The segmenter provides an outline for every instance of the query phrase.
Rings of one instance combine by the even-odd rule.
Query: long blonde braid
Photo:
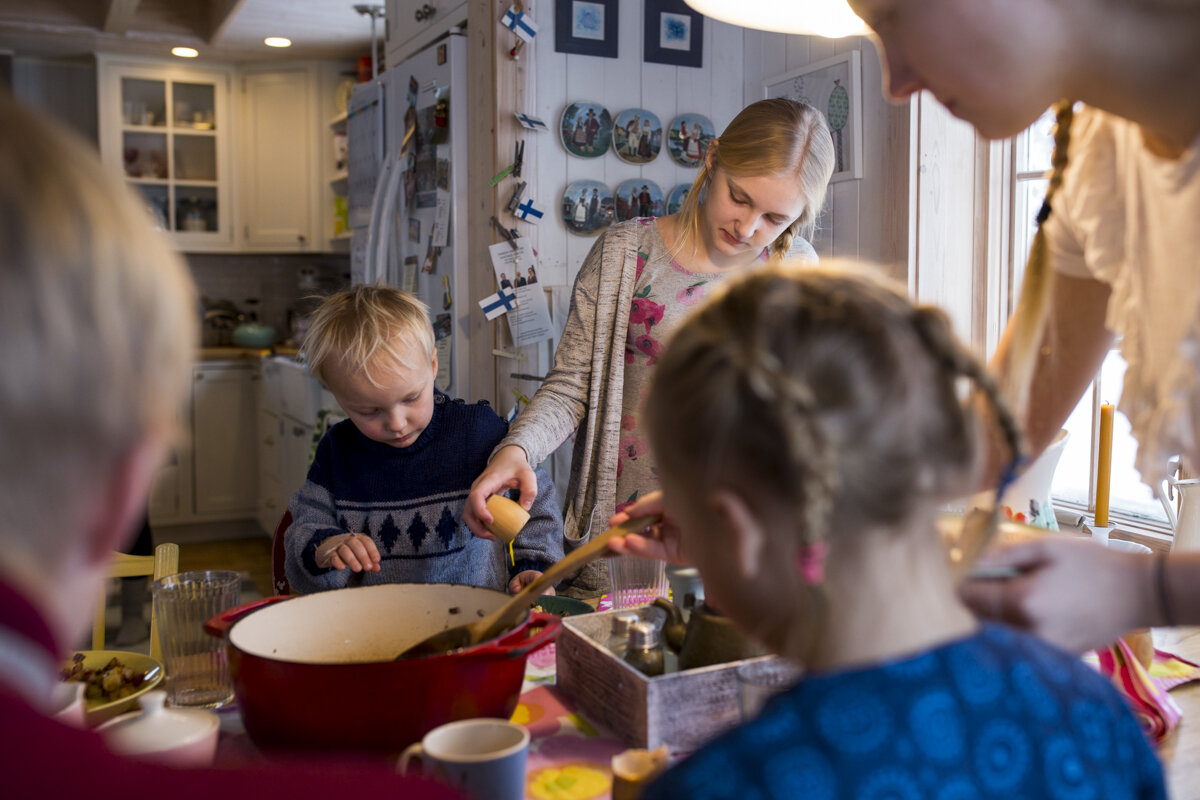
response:
[[[1009,406],[1020,420],[1025,418],[1034,373],[1042,347],[1046,321],[1053,294],[1054,276],[1050,265],[1044,225],[1050,214],[1052,201],[1062,183],[1067,164],[1071,125],[1073,118],[1073,103],[1067,99],[1054,105],[1056,120],[1052,171],[1044,201],[1037,217],[1039,225],[1031,246],[1019,299],[1010,322],[1012,337],[1002,372],[1004,392]]]

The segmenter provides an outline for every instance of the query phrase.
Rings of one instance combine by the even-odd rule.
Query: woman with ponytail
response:
[[[1200,137],[1200,0],[850,0],[850,4],[875,32],[887,67],[886,90],[897,100],[924,89],[991,139],[1013,135],[1031,124],[1050,103],[1067,96],[1081,104],[1060,103],[1053,177],[1028,265],[1021,300],[995,358],[1034,455],[1051,441],[1093,378],[1116,336],[1128,365],[1120,405],[1139,444],[1136,465],[1147,485],[1157,486],[1170,456],[1179,454],[1194,474],[1200,465]],[[998,551],[989,560],[1023,571],[1017,580],[969,584],[963,592],[978,612],[1026,626],[1066,647],[1081,650],[1106,643],[1137,626],[1200,622],[1200,555],[1125,556],[1086,543],[1045,541]]]
[[[576,278],[569,313],[550,374],[510,430],[472,489],[463,518],[475,534],[490,538],[483,523],[492,519],[484,504],[490,494],[517,488],[526,507],[538,494],[533,468],[575,433],[575,447],[564,522],[567,550],[584,542],[618,510],[658,487],[641,420],[641,397],[666,335],[712,287],[729,275],[758,264],[799,254],[815,261],[816,253],[804,238],[811,237],[835,163],[832,138],[824,116],[809,105],[786,99],[767,99],[745,107],[710,145],[685,203],[677,214],[657,219],[638,218],[610,227],[593,246]],[[608,588],[602,565],[591,565],[573,583],[576,595],[598,595]]]

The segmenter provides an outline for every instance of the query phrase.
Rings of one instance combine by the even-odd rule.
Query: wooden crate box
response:
[[[618,658],[605,647],[615,611],[566,617],[556,645],[556,685],[573,700],[588,717],[600,722],[632,747],[654,748],[665,744],[674,752],[692,752],[715,736],[740,722],[735,671],[738,665],[767,657],[739,661],[647,677]],[[642,619],[661,626],[666,614],[652,605],[636,609]]]

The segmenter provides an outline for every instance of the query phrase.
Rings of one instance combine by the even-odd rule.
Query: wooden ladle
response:
[[[476,621],[438,632],[407,649],[397,656],[397,660],[441,654],[473,645],[496,636],[519,620],[536,597],[569,573],[603,555],[611,538],[637,532],[661,519],[661,515],[650,515],[632,519],[607,529],[550,567],[521,591],[492,613]]]

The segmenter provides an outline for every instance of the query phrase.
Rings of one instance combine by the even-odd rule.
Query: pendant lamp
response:
[[[868,34],[869,28],[850,8],[846,0],[683,0],[689,7],[707,17],[741,27],[785,33],[814,35],[832,38]]]

